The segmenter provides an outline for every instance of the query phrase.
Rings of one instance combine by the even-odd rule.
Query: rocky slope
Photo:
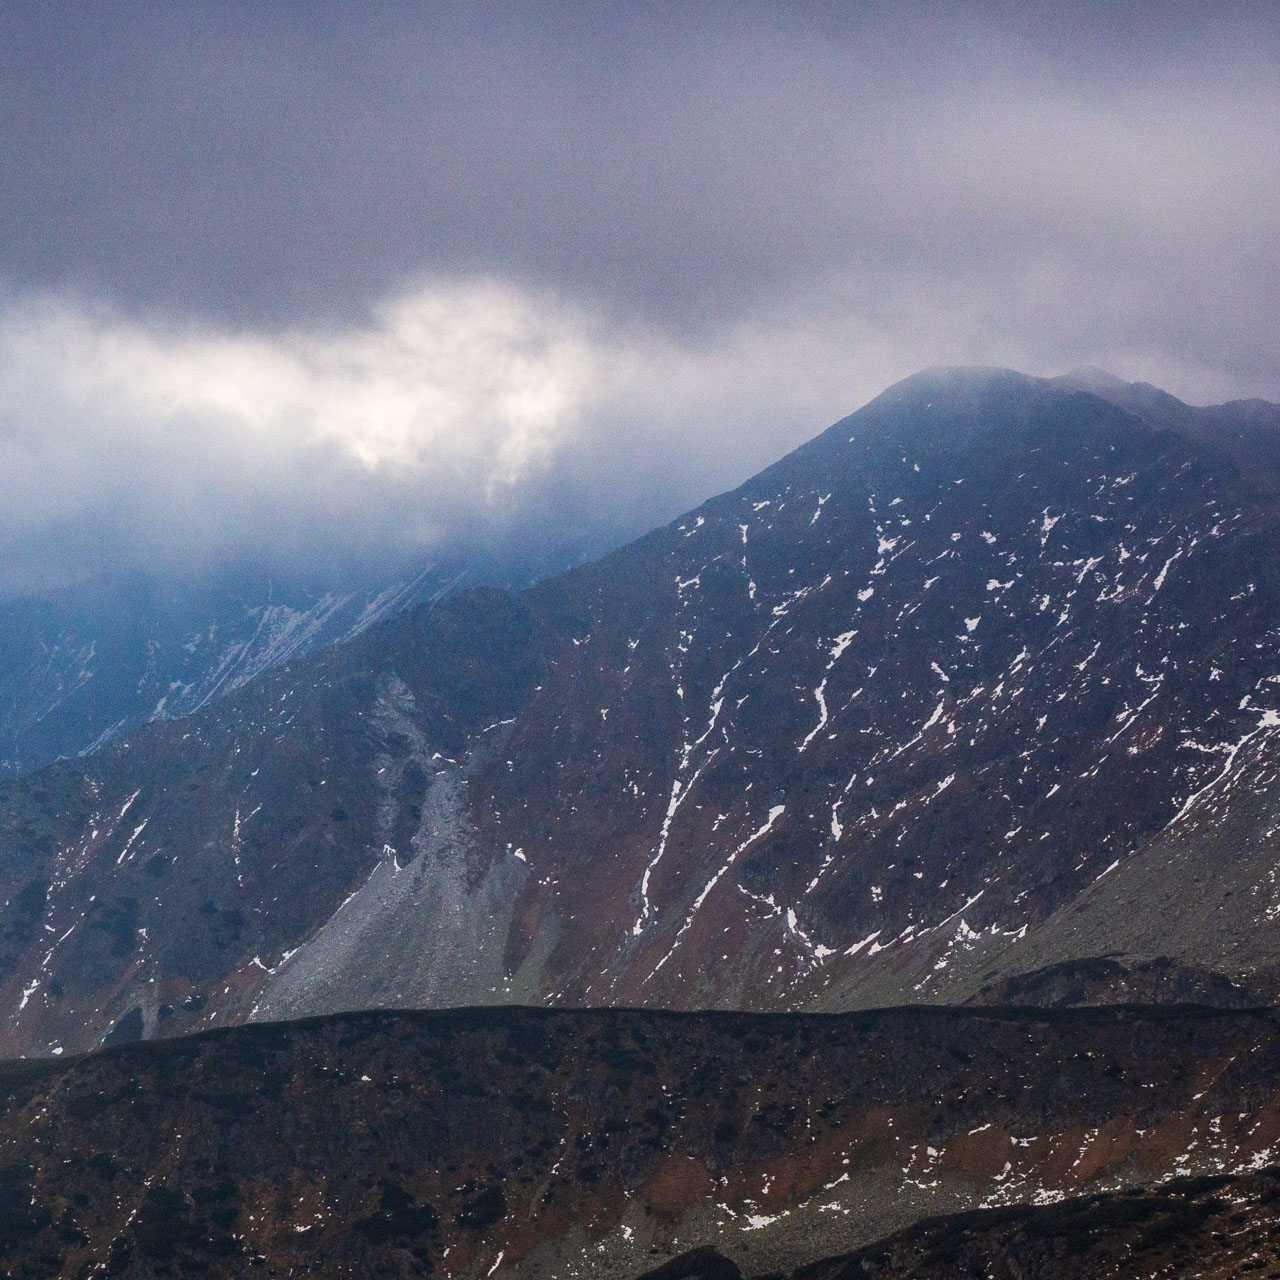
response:
[[[501,1009],[349,1015],[107,1049],[83,1059],[0,1066],[0,1266],[23,1276],[300,1274],[567,1277],[631,1277],[693,1247],[712,1246],[747,1276],[774,1274],[864,1247],[929,1215],[1064,1201],[1055,1215],[1002,1214],[926,1226],[813,1275],[880,1275],[900,1264],[922,1275],[951,1275],[938,1258],[986,1266],[991,1258],[1054,1258],[1053,1223],[1117,1227],[1106,1248],[1165,1240],[1193,1219],[1206,1250],[1224,1232],[1245,1261],[1238,1214],[1249,1211],[1250,1249],[1269,1249],[1275,1190],[1246,1178],[1199,1199],[1181,1218],[1153,1197],[1124,1197],[1113,1211],[1064,1202],[1186,1176],[1243,1175],[1270,1167],[1280,1149],[1280,1012],[1175,1008],[1024,1012],[902,1010],[831,1016]],[[1074,1233],[1076,1256],[1092,1249],[1093,1235]]]
[[[883,1276],[922,1280],[968,1280],[976,1275],[998,1280],[1083,1280],[1094,1277],[1143,1276],[1212,1280],[1256,1274],[1271,1280],[1280,1273],[1280,1170],[1273,1167],[1260,1173],[1229,1177],[1181,1178],[1153,1188],[1072,1199],[1051,1205],[975,1211],[926,1221],[875,1245],[778,1275],[771,1280],[870,1280]],[[638,1280],[741,1280],[743,1270],[713,1247],[705,1246],[646,1272]]]
[[[0,791],[0,876],[8,923],[0,945],[0,1045],[9,1053],[74,1051],[116,1037],[361,1007],[503,1002],[793,1009],[1015,999],[1025,976],[1077,961],[1116,961],[1131,987],[1084,983],[1080,998],[1269,999],[1280,989],[1277,751],[1280,747],[1280,503],[1276,491],[1280,409],[1251,403],[1196,411],[1154,390],[1084,376],[1048,382],[1002,371],[939,370],[907,380],[737,490],[608,557],[523,591],[464,592],[370,629],[352,643],[273,670],[192,717],[129,735],[83,763],[57,766]]]

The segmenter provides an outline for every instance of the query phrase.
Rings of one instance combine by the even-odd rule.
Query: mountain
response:
[[[1280,408],[1249,402],[1203,410],[1087,371],[1050,381],[998,370],[932,370],[903,382],[741,487],[615,553],[522,591],[467,591],[403,612],[346,643],[273,669],[190,717],[126,734],[88,759],[54,766],[0,790],[1,872],[8,924],[0,943],[1,1044],[8,1053],[59,1053],[125,1037],[356,1008],[501,1003],[832,1010],[908,1003],[1199,998],[1234,1005],[1272,999],[1280,988],[1277,751],[1280,746]]]
[[[252,573],[227,574],[213,581],[165,581],[141,577],[105,580],[0,604],[0,777],[18,777],[62,758],[87,755],[123,733],[152,720],[184,717],[275,666],[321,645],[349,640],[384,617],[429,597],[448,585],[452,575],[429,567],[410,580],[323,591],[303,582],[279,584]]]
[[[502,1009],[356,1014],[122,1046],[78,1059],[0,1065],[0,1267],[23,1276],[312,1274],[364,1276],[633,1277],[693,1248],[714,1248],[735,1270],[668,1268],[666,1277],[786,1274],[824,1258],[860,1252],[802,1275],[1082,1275],[1099,1274],[1073,1261],[1158,1258],[1180,1240],[1221,1261],[1274,1260],[1277,1145],[1280,1141],[1280,1012],[1176,1008],[1054,1011],[900,1010],[834,1016]],[[1017,1266],[985,1270],[1000,1255]]]

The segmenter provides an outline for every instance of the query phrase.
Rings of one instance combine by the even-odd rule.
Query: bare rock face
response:
[[[85,761],[61,764],[0,790],[0,893],[8,903],[0,951],[0,1049],[45,1054],[89,1048],[111,1032],[155,1037],[222,1023],[360,1007],[512,1002],[781,1010],[1034,998],[1271,1000],[1280,988],[1276,832],[1280,830],[1280,505],[1276,493],[1280,409],[1252,403],[1197,411],[1151,389],[1084,378],[1045,381],[997,370],[937,370],[907,380],[748,483],[608,557],[520,592],[466,591],[383,622],[351,642],[270,671],[194,716],[130,734]],[[1081,962],[1122,967],[1091,986],[1053,967]]]

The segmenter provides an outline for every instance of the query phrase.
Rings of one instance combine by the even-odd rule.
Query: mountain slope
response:
[[[281,1273],[554,1277],[629,1277],[686,1249],[712,1243],[748,1275],[778,1272],[859,1247],[932,1214],[1063,1200],[1191,1174],[1249,1173],[1274,1163],[1280,1137],[1280,1016],[1275,1011],[1095,1010],[1058,1013],[903,1010],[835,1016],[496,1009],[357,1015],[245,1028],[100,1052],[81,1060],[0,1066],[0,1223],[0,1264],[15,1274],[241,1275],[255,1265]],[[889,1251],[907,1258],[929,1252],[927,1231]]]
[[[1002,1280],[1087,1280],[1092,1277],[1153,1276],[1206,1280],[1257,1272],[1273,1278],[1280,1266],[1280,1169],[1269,1168],[1258,1174],[1178,1179],[1153,1188],[1092,1196],[1046,1205],[1026,1205],[929,1219],[890,1238],[841,1257],[811,1263],[769,1280],[870,1280],[882,1276],[927,1280],[966,1280],[977,1275]],[[638,1280],[741,1280],[742,1270],[713,1247],[704,1247],[644,1273]]]
[[[1193,409],[1146,395],[987,370],[936,370],[905,381],[737,490],[620,551],[523,592],[468,592],[407,613],[342,646],[271,672],[188,720],[150,727],[77,766],[62,765],[0,792],[6,897],[14,909],[0,959],[9,1052],[87,1048],[118,1022],[120,1036],[356,1007],[528,1002],[785,1009],[1007,998],[1008,978],[1118,951],[1144,991],[1248,1001],[1280,990],[1271,810],[1280,722],[1280,509],[1265,459],[1250,471],[1218,427],[1236,411]],[[1245,415],[1264,438],[1276,416],[1255,406]]]

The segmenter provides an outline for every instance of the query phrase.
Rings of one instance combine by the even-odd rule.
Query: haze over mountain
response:
[[[1196,411],[1153,390],[1082,375],[1048,381],[999,370],[936,370],[908,379],[743,486],[610,556],[522,591],[461,591],[264,675],[188,719],[157,725],[4,789],[6,934],[2,994],[9,1052],[59,1053],[118,1037],[365,1007],[514,1002],[793,1009],[1004,999],[1271,999],[1277,987],[1274,752],[1280,721],[1275,445],[1280,409],[1250,401]]]
[[[274,583],[260,574],[226,573],[218,581],[134,579],[105,581],[0,603],[0,775],[20,776],[61,758],[85,755],[151,719],[183,717],[274,666],[324,644],[352,638],[387,615],[457,584],[461,575],[429,566],[410,580],[319,591],[309,583]]]

